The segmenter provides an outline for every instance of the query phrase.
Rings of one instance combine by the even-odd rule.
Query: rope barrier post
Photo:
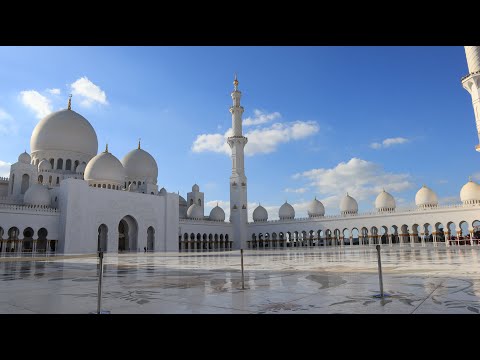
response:
[[[244,290],[245,289],[244,284],[244,269],[243,252],[243,248],[240,250],[241,254],[241,272],[242,286],[242,290]]]
[[[384,297],[383,284],[383,280],[381,262],[380,245],[376,245],[377,254],[378,264],[378,269],[380,288],[380,297],[382,298]]]
[[[97,305],[97,309],[96,314],[107,314],[111,313],[109,311],[101,310],[102,295],[102,291],[103,271],[103,261],[104,255],[103,251],[99,251],[98,253],[99,261],[99,277],[98,286]]]
[[[380,250],[381,246],[380,245],[376,245],[377,254],[378,266],[379,281],[380,287],[380,294],[376,295],[374,295],[374,297],[383,299],[386,297],[390,296],[389,294],[385,293],[384,294],[383,282],[383,278],[381,261],[381,257]]]

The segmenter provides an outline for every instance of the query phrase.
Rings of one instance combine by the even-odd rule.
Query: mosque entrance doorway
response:
[[[132,216],[128,215],[123,218],[119,223],[118,230],[119,235],[118,248],[118,252],[125,251],[138,251],[137,247],[137,242],[138,228],[136,220]]]

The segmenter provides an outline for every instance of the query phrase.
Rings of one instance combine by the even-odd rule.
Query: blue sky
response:
[[[222,141],[231,125],[230,107],[233,75],[238,72],[244,112],[244,132],[248,137],[246,167],[248,182],[249,211],[259,202],[267,208],[271,219],[277,218],[277,208],[286,200],[295,205],[297,216],[305,216],[306,204],[315,196],[324,202],[328,214],[338,213],[338,202],[346,191],[358,200],[360,211],[371,211],[376,194],[384,187],[396,197],[398,207],[412,206],[416,192],[424,183],[436,191],[442,203],[459,200],[459,190],[470,175],[479,180],[478,155],[473,148],[478,142],[470,95],[461,87],[460,78],[468,73],[463,47],[0,47],[0,175],[6,175],[8,164],[16,161],[19,153],[29,149],[29,139],[35,125],[46,113],[67,107],[68,94],[73,93],[72,108],[87,118],[97,131],[100,152],[108,141],[110,151],[120,159],[142,139],[142,147],[157,159],[159,170],[158,183],[169,191],[186,195],[193,183],[198,183],[211,207],[218,201],[228,212],[230,161]]]

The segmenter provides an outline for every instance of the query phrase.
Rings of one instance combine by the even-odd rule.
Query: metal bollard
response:
[[[244,284],[244,270],[243,253],[243,249],[241,249],[241,270],[242,286],[242,290],[244,290],[245,289]]]
[[[384,297],[382,272],[381,261],[380,249],[380,245],[376,245],[377,254],[378,262],[379,284],[380,282],[380,297]]]
[[[103,259],[104,255],[103,251],[99,251],[98,255],[99,259],[99,279],[98,286],[97,305],[97,309],[96,314],[108,314],[111,312],[103,310],[101,310],[102,292],[103,271]]]
[[[384,293],[383,284],[382,266],[381,264],[380,245],[376,245],[377,254],[378,262],[379,284],[380,282],[380,294],[376,295],[373,297],[385,299],[383,298],[387,297],[392,296],[386,293]]]

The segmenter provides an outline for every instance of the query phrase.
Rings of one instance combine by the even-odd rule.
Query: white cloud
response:
[[[10,173],[10,169],[11,163],[2,161],[0,159],[0,176],[3,177],[8,177]]]
[[[18,127],[13,118],[13,117],[0,107],[0,134],[7,135],[13,135],[18,133]]]
[[[302,194],[308,191],[308,188],[302,187],[300,188],[295,188],[297,189],[289,188],[284,189],[284,192],[291,193],[298,193]]]
[[[346,162],[342,162],[330,169],[324,168],[314,169],[293,175],[293,179],[304,179],[309,181],[309,186],[313,186],[317,188],[318,193],[324,196],[321,200],[327,209],[332,208],[337,209],[341,199],[347,192],[358,201],[366,200],[370,200],[380,192],[384,187],[386,191],[393,192],[400,192],[412,188],[414,185],[409,174],[387,172],[378,164],[357,158],[353,158]]]
[[[444,205],[453,204],[457,204],[461,202],[460,199],[459,195],[455,195],[453,196],[449,196],[443,197],[438,199],[439,204]]]
[[[370,144],[370,147],[374,149],[378,149],[385,148],[389,147],[393,145],[403,144],[404,143],[409,142],[409,139],[401,137],[397,137],[395,138],[388,138],[382,141],[382,143],[375,142]]]
[[[95,84],[91,81],[85,76],[78,79],[70,85],[73,95],[77,95],[81,97],[81,101],[80,104],[87,107],[91,106],[95,102],[106,105],[108,104],[105,93],[99,86]]]
[[[52,109],[50,100],[35,90],[27,90],[25,91],[21,91],[20,96],[21,101],[26,107],[30,109],[35,113],[36,117],[40,119],[52,112]]]
[[[471,176],[473,180],[480,180],[480,172],[475,172],[477,173],[472,174],[472,176]]]
[[[46,91],[51,94],[54,95],[59,95],[61,94],[61,90],[58,88],[53,88],[51,89],[47,89]]]
[[[267,113],[263,112],[263,111],[258,109],[254,109],[253,112],[254,112],[254,116],[252,117],[248,117],[243,120],[243,125],[246,126],[258,125],[266,123],[272,121],[281,117],[281,115],[279,112]]]
[[[260,153],[271,153],[275,151],[280,144],[302,139],[315,134],[319,131],[319,125],[313,121],[297,121],[289,123],[274,123],[270,127],[253,129],[245,134],[249,141],[245,147],[245,154],[251,156]],[[192,152],[212,152],[223,153],[227,155],[231,154],[230,148],[226,142],[231,133],[231,128],[224,134],[206,134],[198,135],[191,147]]]

